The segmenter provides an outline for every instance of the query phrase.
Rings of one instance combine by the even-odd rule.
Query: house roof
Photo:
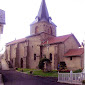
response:
[[[73,36],[77,42],[80,47],[80,44],[79,43],[73,34],[70,34],[66,35],[57,37],[53,37],[48,39],[44,42],[43,41],[41,45],[50,44],[51,44],[58,43],[56,44],[61,43],[65,41],[70,37]]]
[[[27,38],[23,38],[21,39],[15,40],[8,43],[5,44],[8,45],[9,45],[18,43],[26,41]]]
[[[71,49],[63,55],[66,57],[71,56],[79,56],[83,54],[84,52],[84,48],[80,48],[76,49]]]

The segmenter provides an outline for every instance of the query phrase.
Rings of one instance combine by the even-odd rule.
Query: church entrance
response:
[[[23,68],[23,58],[21,58],[21,68]]]

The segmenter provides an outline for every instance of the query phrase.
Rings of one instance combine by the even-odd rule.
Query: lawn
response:
[[[37,76],[52,77],[58,77],[58,73],[57,70],[54,70],[50,72],[43,72],[42,70],[36,69],[25,69],[21,70],[23,69],[21,68],[16,69],[19,71],[22,71],[28,74],[29,76],[31,70],[33,72],[32,75]]]

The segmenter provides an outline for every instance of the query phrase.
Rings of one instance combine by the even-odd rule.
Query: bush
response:
[[[64,62],[60,62],[60,68],[65,69],[66,67],[66,63]]]
[[[85,84],[85,80],[83,80],[82,83]]]
[[[80,69],[73,71],[73,73],[79,73],[83,71]]]
[[[67,69],[66,69],[60,69],[59,72],[66,72],[67,73],[71,71]]]
[[[43,71],[44,67],[44,63],[46,60],[49,64],[50,62],[50,60],[46,58],[44,58],[40,60],[39,65],[38,64],[39,69],[42,69]]]

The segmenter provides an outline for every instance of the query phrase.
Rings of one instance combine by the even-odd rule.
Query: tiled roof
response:
[[[84,48],[80,48],[76,49],[71,49],[66,53],[64,55],[65,57],[70,56],[79,56],[83,54],[84,52]]]
[[[69,37],[73,36],[73,34],[69,34],[69,35],[60,36],[58,37],[54,37],[50,38],[44,42],[42,42],[42,45],[47,44],[52,44],[57,43],[61,43],[68,39]]]
[[[15,40],[6,44],[7,45],[15,44],[18,43],[26,41],[27,38],[23,38],[21,39]]]

